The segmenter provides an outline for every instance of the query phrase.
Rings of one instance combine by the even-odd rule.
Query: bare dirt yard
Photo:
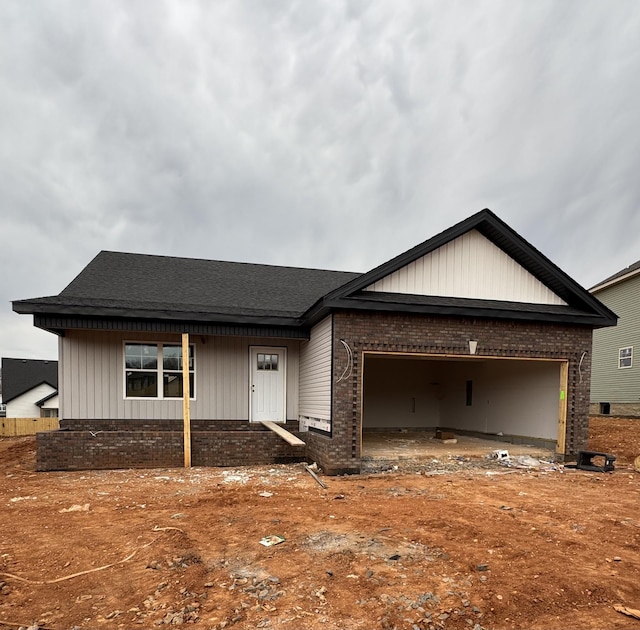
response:
[[[6,438],[0,441],[0,628],[66,629],[194,627],[208,630],[258,628],[311,629],[602,629],[640,628],[640,621],[615,609],[640,610],[640,475],[631,465],[640,451],[640,419],[593,419],[590,448],[618,455],[614,473],[595,473],[544,464],[527,468],[510,467],[487,458],[451,457],[437,461],[405,461],[380,472],[350,477],[322,477],[324,490],[300,464],[230,469],[171,469],[36,473],[34,438]],[[275,534],[285,539],[279,545],[263,546],[260,540]]]

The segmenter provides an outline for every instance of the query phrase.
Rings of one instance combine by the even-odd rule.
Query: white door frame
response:
[[[249,422],[259,422],[262,420],[285,423],[287,402],[286,393],[287,369],[287,348],[283,346],[249,346]],[[254,396],[256,389],[261,386],[257,381],[256,377],[258,373],[257,362],[258,354],[278,355],[278,364],[277,377],[278,381],[275,385],[276,389],[271,395],[280,396],[280,400],[275,413],[268,416],[261,417],[257,417],[257,409],[254,408]],[[269,374],[268,369],[264,374]]]

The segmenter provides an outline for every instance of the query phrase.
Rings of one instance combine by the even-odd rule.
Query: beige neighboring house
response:
[[[58,417],[58,361],[6,358],[2,358],[3,402],[6,406],[6,418],[25,418]]]
[[[618,315],[618,323],[616,327],[601,328],[594,331],[591,385],[591,413],[607,415],[640,415],[640,260],[599,283],[589,290],[595,297]]]

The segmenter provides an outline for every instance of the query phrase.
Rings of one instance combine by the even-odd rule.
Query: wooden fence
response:
[[[39,432],[55,430],[59,429],[59,421],[57,417],[55,418],[0,418],[0,437],[10,437],[30,435],[34,435]]]

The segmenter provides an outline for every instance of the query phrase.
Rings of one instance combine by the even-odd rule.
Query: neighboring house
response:
[[[184,438],[190,446],[192,465],[233,465],[286,461],[298,457],[317,462],[328,474],[359,472],[368,430],[445,428],[473,435],[501,435],[501,439],[553,445],[560,456],[582,450],[587,440],[592,329],[616,324],[616,316],[490,211],[486,209],[365,274],[109,252],[101,252],[59,295],[13,302],[15,312],[33,314],[35,326],[59,334],[61,430],[38,435],[38,469],[182,466]],[[188,333],[190,397],[188,430],[183,430],[181,342]],[[273,420],[305,441],[303,448],[291,446],[260,423]]]
[[[3,403],[6,407],[5,412],[7,418],[25,418],[58,417],[58,361],[2,358]]]
[[[594,296],[617,314],[619,318],[617,327],[599,330],[594,332],[592,368],[591,409],[592,413],[619,415],[640,415],[640,260],[596,285],[590,291]]]

